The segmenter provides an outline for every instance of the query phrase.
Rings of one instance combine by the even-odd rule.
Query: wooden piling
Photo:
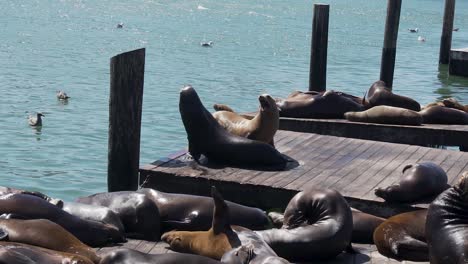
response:
[[[380,79],[386,83],[387,87],[392,88],[393,83],[394,69],[395,65],[396,51],[398,32],[401,6],[402,0],[388,0],[387,7],[387,13],[385,29],[384,43],[383,45],[381,62]]]
[[[445,4],[443,21],[443,25],[440,45],[439,62],[441,64],[448,64],[449,62],[451,46],[452,38],[453,26],[455,7],[455,0],[445,0]]]
[[[138,187],[138,178],[140,147],[141,118],[144,77],[145,53],[145,48],[123,53],[111,58],[110,63],[110,90],[109,113],[109,130],[108,153],[108,191],[136,190]]]
[[[314,4],[314,11],[312,31],[311,50],[310,64],[309,79],[309,91],[326,91],[326,78],[327,56],[328,37],[329,17],[329,4]]]

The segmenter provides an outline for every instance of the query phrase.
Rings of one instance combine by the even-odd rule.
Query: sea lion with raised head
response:
[[[425,227],[427,212],[426,208],[422,210],[414,211],[400,214],[390,217],[376,228],[373,235],[374,242],[378,249],[379,253],[387,257],[399,260],[422,261],[428,261],[428,247],[425,236]]]
[[[353,221],[351,209],[346,201],[341,194],[333,190],[329,190],[307,189],[295,195],[288,204],[284,214],[284,219],[282,229],[270,229],[257,232],[273,249],[279,256],[294,262],[301,262],[322,259],[329,259],[338,255],[350,246],[353,228]]]
[[[364,106],[355,100],[354,97],[338,91],[329,90],[329,91],[317,93],[306,92],[308,93],[297,92],[292,94],[286,99],[277,99],[276,103],[280,111],[280,117],[306,118],[343,118],[344,113],[352,111],[360,111],[364,110]]]
[[[68,253],[75,254],[86,257],[95,263],[99,263],[100,258],[96,254],[95,250],[84,244],[77,238],[59,225],[45,219],[24,220],[14,219],[0,219],[0,228],[9,235],[3,241],[22,243]]]
[[[213,160],[222,163],[243,166],[270,166],[283,170],[289,160],[270,145],[266,143],[237,136],[230,133],[219,125],[210,112],[208,112],[201,102],[195,90],[190,86],[186,86],[181,90],[179,108],[183,123],[187,134],[189,146],[188,148],[190,153],[195,160],[199,161],[202,154],[206,156],[209,160]]]
[[[456,109],[443,106],[435,105],[437,106],[432,106],[424,109],[419,112],[423,119],[423,123],[428,124],[459,124],[464,125],[468,124],[468,113],[461,110]]]
[[[258,113],[251,119],[246,118],[232,111],[217,111],[213,113],[213,117],[217,120],[220,125],[233,134],[253,140],[258,140],[273,145],[273,139],[275,134],[279,127],[279,111],[274,99],[269,94],[264,94],[259,96],[260,107]]]
[[[359,112],[348,112],[344,115],[347,120],[355,122],[374,123],[387,124],[406,125],[410,125],[417,126],[422,124],[422,117],[417,112],[407,109],[397,107],[382,105],[378,105],[380,106],[375,106],[365,111]]]
[[[98,222],[85,220],[72,215],[53,205],[41,198],[35,196],[24,194],[7,194],[0,197],[0,214],[12,214],[21,216],[25,219],[47,219],[61,226],[84,243],[90,246],[102,246],[111,243],[123,242],[125,240],[122,234],[114,227]]]
[[[113,211],[120,219],[124,227],[126,235],[129,237],[154,241],[159,240],[161,233],[161,227],[159,210],[152,200],[148,198],[145,194],[139,193],[132,191],[121,191],[119,192],[101,193],[95,194],[85,197],[80,197],[76,199],[76,202],[86,204],[102,206],[106,207]]]
[[[442,100],[442,104],[445,106],[450,108],[454,108],[465,112],[468,112],[468,105],[463,105],[454,98],[453,97],[451,98],[447,98]]]
[[[265,243],[265,241],[253,231],[239,226],[231,226],[229,222],[229,208],[221,196],[213,186],[212,188],[212,195],[214,202],[213,220],[212,228],[207,231],[171,231],[166,233],[162,236],[162,240],[168,243],[173,250],[186,253],[191,253],[209,257],[215,259],[220,260],[224,254],[234,249],[237,249],[243,246],[251,248],[249,256],[246,263],[263,263],[264,259],[269,259],[281,261],[280,263],[289,263],[277,257],[276,253]],[[229,256],[229,261],[234,261],[238,256],[235,254]]]
[[[187,264],[221,264],[221,262],[212,259],[207,257],[190,254],[181,253],[161,254],[148,254],[138,251],[130,249],[125,248],[121,248],[110,252],[103,256],[102,260],[100,264],[165,264],[178,264],[182,263]]]
[[[68,264],[66,263],[75,264],[93,264],[93,262],[86,257],[75,254],[57,251],[35,246],[26,244],[10,242],[0,242],[0,263],[11,264]]]
[[[366,94],[365,101],[365,105],[369,108],[377,106],[384,105],[396,107],[403,108],[415,111],[420,111],[421,107],[419,103],[411,98],[399,95],[393,93],[391,89],[386,86],[385,82],[379,80],[373,83]]]
[[[53,198],[46,195],[40,192],[34,191],[23,190],[9,187],[6,187],[0,186],[0,195],[8,194],[12,193],[25,194],[33,195],[45,200],[50,203],[54,205],[61,206],[63,205],[63,201],[62,200]]]
[[[455,185],[438,196],[429,206],[426,224],[426,235],[429,248],[429,256],[431,264],[443,264],[447,263],[460,264],[464,264],[468,263],[468,171],[466,171]]]
[[[407,165],[402,170],[402,176],[399,183],[386,187],[375,189],[375,195],[383,199],[388,202],[399,202],[403,203],[408,202],[416,202],[421,200],[421,199],[433,197],[439,194],[449,187],[447,184],[448,179],[444,170],[438,165],[432,162],[423,162],[419,163]]]

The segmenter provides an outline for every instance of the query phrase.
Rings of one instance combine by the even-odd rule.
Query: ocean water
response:
[[[192,1],[168,0],[131,0],[121,1],[99,0],[1,0],[0,8],[0,185],[40,191],[69,201],[76,197],[106,190],[109,78],[109,62],[111,57],[123,52],[139,48],[146,47],[146,60],[141,143],[141,164],[146,164],[186,146],[186,136],[178,110],[178,93],[183,84],[190,84],[197,90],[205,105],[210,108],[213,103],[225,103],[239,111],[254,111],[258,106],[257,95],[266,93],[283,98],[293,90],[305,90],[308,83],[312,12],[312,5],[318,1],[215,0]],[[394,84],[394,92],[415,98],[422,104],[446,97],[455,97],[468,105],[468,78],[448,76],[446,67],[438,67],[438,56],[444,4],[444,0],[412,0],[403,2],[400,25]],[[387,0],[329,0],[330,10],[327,87],[361,96],[379,76]],[[461,29],[453,34],[452,48],[468,47],[468,1],[457,1],[455,25]],[[27,116],[37,111],[45,115],[42,130],[28,127]],[[56,90],[65,90],[71,97],[67,104],[59,101],[55,97]],[[213,48],[204,48],[199,45],[203,41],[214,41]],[[409,33],[407,28],[419,28],[419,33]],[[426,37],[426,42],[418,42],[418,36]],[[124,23],[123,28],[116,28],[117,23]]]

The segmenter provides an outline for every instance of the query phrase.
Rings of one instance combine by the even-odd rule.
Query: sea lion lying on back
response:
[[[386,86],[385,82],[381,81],[377,81],[372,84],[367,93],[365,100],[365,105],[369,108],[381,105],[384,105],[396,107],[403,108],[415,111],[420,111],[421,109],[420,104],[411,98],[399,95],[393,93],[391,89]]]
[[[349,112],[345,113],[345,118],[350,121],[358,122],[373,123],[387,124],[408,125],[421,125],[423,118],[416,112],[408,109],[382,105],[378,105],[380,106],[375,106],[365,111],[359,112]]]
[[[260,107],[258,112],[252,119],[248,119],[232,111],[225,111],[228,110],[233,110],[225,106],[222,108],[227,110],[219,111],[213,113],[213,117],[217,120],[220,125],[230,132],[236,135],[254,140],[258,140],[273,145],[273,138],[279,127],[279,111],[273,98],[269,94],[264,94],[259,96]],[[214,108],[219,110],[219,104]]]

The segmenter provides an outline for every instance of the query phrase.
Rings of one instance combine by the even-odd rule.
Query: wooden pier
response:
[[[147,165],[140,168],[140,180],[143,187],[149,187],[168,192],[177,192],[209,196],[210,185],[216,185],[227,200],[266,209],[277,208],[284,208],[292,197],[298,192],[310,186],[335,189],[343,195],[352,206],[363,211],[387,217],[397,213],[427,207],[428,203],[412,204],[389,204],[374,195],[374,188],[391,185],[399,180],[403,167],[408,164],[425,161],[431,161],[439,165],[447,172],[449,183],[453,184],[464,170],[468,170],[468,153],[450,150],[435,149],[421,146],[390,143],[289,131],[278,131],[275,140],[277,149],[297,161],[298,165],[283,171],[263,171],[229,167],[204,166],[193,161],[185,151]]]

